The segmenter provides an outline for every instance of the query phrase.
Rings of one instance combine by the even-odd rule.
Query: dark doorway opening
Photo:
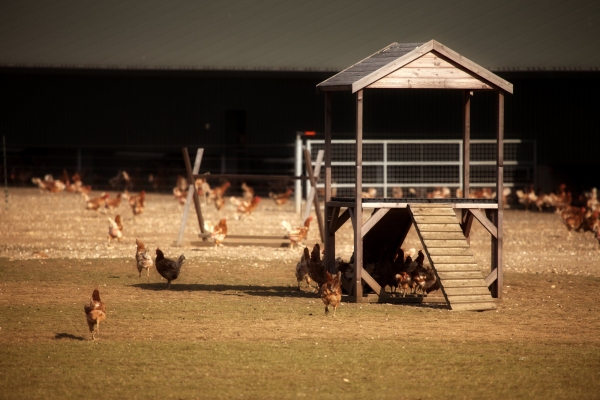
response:
[[[226,153],[225,169],[230,173],[245,172],[248,165],[248,149],[247,126],[247,115],[246,110],[225,110],[225,119],[224,123],[225,131],[225,135],[228,146]]]

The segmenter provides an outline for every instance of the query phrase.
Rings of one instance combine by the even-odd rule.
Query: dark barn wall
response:
[[[257,160],[267,157],[275,159],[293,157],[293,143],[296,131],[323,130],[323,96],[315,93],[315,85],[332,74],[312,73],[227,73],[184,71],[160,72],[130,71],[0,70],[1,94],[4,106],[0,112],[0,126],[9,146],[9,161],[26,160],[39,163],[38,169],[53,168],[54,175],[63,157],[71,170],[76,166],[75,150],[80,149],[82,167],[101,171],[100,175],[113,175],[117,170],[146,162],[147,170],[167,164],[175,170],[183,166],[178,147],[206,147],[206,160],[202,166],[214,171],[222,165],[221,155],[227,157],[227,170],[268,172],[264,168],[281,169],[281,164],[265,164]],[[597,175],[600,122],[597,116],[600,73],[542,73],[532,72],[500,74],[514,85],[514,94],[506,97],[505,133],[507,138],[537,139],[538,163],[557,178],[569,179],[578,184],[590,186],[599,184]],[[449,90],[365,90],[365,138],[460,138],[462,130],[462,92]],[[474,138],[494,138],[496,95],[486,92],[475,92],[472,103],[472,134]],[[354,95],[337,91],[333,96],[333,138],[353,137],[355,118]],[[246,127],[244,140],[230,130],[244,118]],[[114,158],[119,151],[126,155],[134,151],[141,153],[132,158]],[[226,115],[236,115],[237,123],[226,123]],[[17,157],[31,151],[36,157]]]

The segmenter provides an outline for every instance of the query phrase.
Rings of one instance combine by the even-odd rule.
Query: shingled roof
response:
[[[513,85],[463,56],[434,40],[423,43],[393,43],[367,58],[355,64],[317,85],[317,91],[350,91],[354,93],[364,88],[437,88],[460,89],[498,89],[509,93],[513,93]],[[419,64],[413,63],[417,60],[426,58],[428,54],[432,54],[433,58],[429,57],[429,64],[424,68],[423,62]],[[411,71],[402,76],[396,72],[404,68]],[[376,84],[387,77],[393,77],[382,83]]]

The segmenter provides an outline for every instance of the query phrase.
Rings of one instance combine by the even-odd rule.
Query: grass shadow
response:
[[[239,296],[240,294],[253,296],[270,297],[287,297],[310,298],[319,297],[316,293],[299,290],[295,287],[283,286],[267,286],[245,285],[208,284],[180,284],[172,283],[171,287],[168,291],[181,292],[194,292],[198,291],[211,292],[236,292],[235,294]],[[130,285],[144,290],[157,291],[161,291],[166,290],[166,283],[139,283]],[[223,294],[231,295],[235,293],[225,293]]]
[[[64,333],[57,333],[54,338],[57,339],[69,339],[74,340],[83,341],[86,339],[80,336],[76,336],[72,334],[66,333],[62,332]]]

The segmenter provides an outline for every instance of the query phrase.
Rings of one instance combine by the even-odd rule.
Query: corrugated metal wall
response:
[[[312,130],[321,131],[323,126],[323,98],[315,93],[315,86],[329,74],[241,73],[163,72],[159,73],[132,71],[128,72],[92,71],[85,72],[0,70],[1,96],[4,106],[0,111],[0,128],[10,148],[16,151],[36,147],[36,162],[48,164],[43,154],[67,154],[71,166],[75,157],[72,149],[82,148],[83,157],[105,148],[108,160],[117,151],[144,151],[155,156],[152,165],[160,164],[160,154],[170,153],[176,166],[180,146],[207,147],[207,157],[225,155],[229,157],[272,158],[293,156],[292,146],[296,131]],[[503,76],[514,84],[514,94],[506,98],[506,137],[538,140],[538,162],[576,174],[579,170],[590,184],[597,184],[598,178],[589,171],[591,167],[598,167],[598,149],[600,145],[600,121],[596,116],[599,106],[600,74],[556,73],[550,76],[533,73]],[[365,137],[370,138],[460,138],[462,129],[462,95],[460,91],[420,90],[367,90],[365,94]],[[495,97],[493,93],[476,92],[472,104],[472,130],[474,138],[493,138],[495,123]],[[346,93],[333,93],[333,131],[336,138],[353,137],[355,118],[354,96]],[[227,145],[235,145],[237,140],[225,131],[225,110],[245,110],[247,139],[243,151],[227,149]],[[236,169],[256,169],[257,163],[237,164]]]

